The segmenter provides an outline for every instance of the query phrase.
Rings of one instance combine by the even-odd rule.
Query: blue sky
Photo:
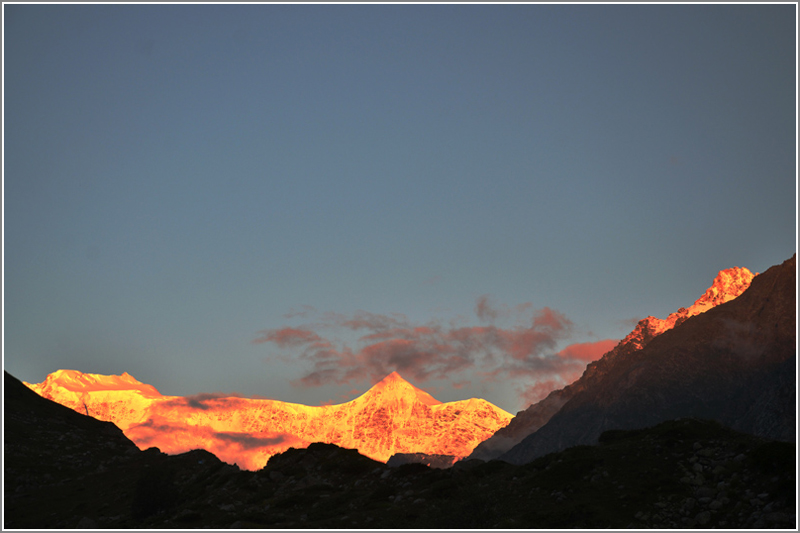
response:
[[[759,272],[790,257],[796,251],[796,5],[20,5],[4,4],[4,369],[32,383],[61,367],[103,374],[128,373],[170,395],[225,391],[310,404],[346,401],[392,368],[444,401],[480,396],[514,413],[536,389],[574,377],[584,363],[555,355],[571,344],[622,339],[647,314],[662,318],[699,297],[721,269],[740,265]]]

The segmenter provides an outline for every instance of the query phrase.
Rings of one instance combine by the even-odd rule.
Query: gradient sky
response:
[[[662,317],[697,300],[721,269],[739,265],[760,273],[796,251],[796,5],[70,5],[4,5],[4,368],[20,379],[36,383],[60,367],[107,375],[127,372],[171,396],[223,391],[308,404],[344,402],[393,369],[443,402],[480,396],[513,413],[551,388],[576,377],[599,348],[611,346],[647,315]]]

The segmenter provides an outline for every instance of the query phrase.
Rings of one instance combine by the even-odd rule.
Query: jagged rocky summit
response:
[[[490,455],[515,464],[523,464],[543,455],[581,444],[595,444],[602,431],[614,429],[635,429],[682,417],[694,417],[716,420],[737,430],[773,439],[794,440],[796,423],[795,389],[796,355],[796,255],[756,277],[743,269],[723,271],[709,290],[690,308],[670,315],[667,320],[645,319],[613,350],[589,365],[580,379],[524,411],[503,430],[476,449],[471,458]],[[515,427],[523,430],[508,435]]]
[[[362,395],[344,404],[324,406],[309,406],[278,401],[202,394],[189,397],[163,396],[153,387],[138,381],[130,375],[106,376],[70,370],[60,370],[49,375],[41,384],[25,384],[44,397],[101,420],[113,422],[142,449],[154,446],[167,453],[179,453],[198,448],[208,450],[224,461],[252,470],[263,467],[270,457],[291,447],[303,448],[314,442],[324,442],[355,449],[370,458],[384,462],[397,453],[453,456],[454,460],[468,455],[477,444],[508,423],[513,416],[481,398],[442,403],[393,372]]]
[[[618,343],[616,347],[606,354],[600,359],[614,359],[641,349],[649,343],[652,339],[682,323],[690,317],[702,313],[715,306],[732,300],[743,293],[756,275],[746,268],[734,267],[719,272],[706,292],[688,308],[681,308],[664,319],[649,316],[639,321],[634,330]],[[524,410],[517,413],[508,425],[500,429],[491,437],[477,446],[469,458],[487,461],[498,457],[509,450],[523,439],[543,426],[574,396],[585,389],[588,381],[580,379],[566,387],[552,391],[548,396]],[[588,374],[596,363],[591,363],[587,369]]]

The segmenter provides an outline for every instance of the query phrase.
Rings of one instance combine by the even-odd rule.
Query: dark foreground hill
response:
[[[266,467],[258,472],[241,471],[200,450],[170,457],[154,449],[139,451],[115,426],[80,414],[38,396],[6,372],[4,376],[4,528],[280,528],[370,529],[385,528],[595,528],[654,527],[793,528],[796,524],[795,483],[795,445],[742,434],[715,423],[685,418],[638,431],[605,433],[597,446],[579,446],[518,466],[498,461],[465,461],[449,469],[432,469],[416,463],[393,468],[349,450],[326,444],[312,444],[308,449],[290,450],[272,458]]]

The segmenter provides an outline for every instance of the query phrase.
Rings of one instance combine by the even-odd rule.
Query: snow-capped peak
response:
[[[417,401],[428,406],[439,405],[443,403],[436,399],[428,393],[423,390],[416,387],[407,381],[397,372],[394,371],[388,375],[368,390],[362,397],[369,397],[379,395],[384,397],[391,396]]]
[[[120,375],[105,375],[85,373],[76,370],[60,369],[48,375],[43,383],[34,385],[27,383],[24,384],[31,388],[37,387],[46,392],[54,387],[76,392],[85,392],[95,390],[136,390],[148,396],[160,397],[161,395],[153,386],[141,382],[126,372]]]

